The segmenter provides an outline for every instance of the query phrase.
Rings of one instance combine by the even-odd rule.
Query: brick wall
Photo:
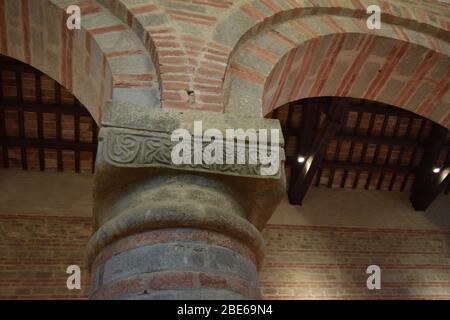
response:
[[[70,299],[87,298],[89,283],[89,277],[84,262],[84,249],[91,232],[91,219],[82,217],[43,216],[29,215],[12,215],[0,214],[0,299]],[[82,276],[81,290],[68,290],[66,286],[67,277],[66,268],[72,264],[80,265]]]
[[[260,277],[263,296],[267,299],[359,299],[385,298],[406,299],[411,298],[450,299],[450,231],[436,230],[365,228],[357,227],[309,226],[305,225],[295,226],[277,225],[273,224],[266,227],[263,234],[267,245],[267,255]],[[84,248],[91,232],[90,218],[76,217],[21,215],[0,215],[0,299],[11,298],[16,299],[31,298],[48,299],[88,298],[89,277],[84,264]],[[371,264],[378,264],[382,270],[382,291],[368,291],[365,285],[367,277],[365,270]],[[78,264],[82,269],[82,290],[69,291],[66,287],[66,267],[72,264]]]
[[[263,295],[266,299],[450,299],[450,231],[429,230],[366,228],[352,227],[268,225],[264,231],[267,247],[267,257],[260,278]],[[368,290],[366,286],[366,269],[371,263],[381,267],[381,290]]]

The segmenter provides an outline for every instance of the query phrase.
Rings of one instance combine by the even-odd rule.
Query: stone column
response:
[[[170,140],[170,132],[177,128],[185,128],[190,131],[194,119],[202,119],[203,113],[187,112],[180,113],[158,110],[136,110],[133,117],[120,113],[124,106],[110,105],[100,133],[95,179],[94,233],[88,245],[88,261],[91,267],[91,299],[260,299],[258,271],[264,256],[264,244],[260,231],[281,199],[284,192],[284,174],[282,169],[275,175],[268,177],[258,175],[258,168],[246,165],[208,166],[173,165],[169,157],[173,144]],[[207,126],[221,129],[230,126],[230,119],[218,114],[206,121]],[[255,126],[277,127],[277,123],[262,119],[252,119],[249,123]],[[234,123],[239,128],[246,123]]]

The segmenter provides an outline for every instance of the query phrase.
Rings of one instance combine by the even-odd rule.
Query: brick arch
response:
[[[222,111],[221,85],[223,77],[224,58],[229,52],[228,48],[209,40],[209,36],[195,35],[191,32],[186,32],[177,22],[191,23],[194,28],[200,26],[208,34],[212,33],[214,24],[218,19],[216,15],[232,8],[236,0],[224,1],[205,1],[189,3],[174,2],[169,5],[166,0],[147,0],[143,2],[128,2],[121,0],[98,0],[107,7],[125,24],[133,30],[150,53],[157,72],[158,82],[161,93],[161,103],[163,107],[184,109],[188,108],[218,111]],[[202,14],[184,10],[185,6],[196,6],[200,13],[211,8],[217,9],[216,13],[208,12]],[[195,91],[195,97],[188,97],[188,91]],[[201,65],[202,61],[206,63]]]
[[[0,49],[1,53],[29,64],[47,74],[69,90],[89,111],[97,122],[101,121],[104,103],[109,100],[124,101],[147,106],[158,106],[160,102],[154,67],[145,49],[132,31],[97,2],[90,0],[71,1],[70,5],[80,5],[82,16],[82,25],[80,30],[68,30],[66,26],[67,15],[65,11],[68,5],[56,0],[42,0],[38,1],[26,0],[17,1],[7,0],[0,0]]]
[[[287,47],[291,46],[290,41],[303,42],[297,38],[305,37],[304,41],[313,36],[321,36],[328,33],[353,32],[369,34],[373,33],[365,27],[366,13],[366,5],[359,1],[333,1],[317,3],[289,0],[283,1],[255,0],[244,3],[232,13],[228,15],[217,25],[213,39],[219,44],[229,49],[229,54],[223,58],[228,59],[227,64],[224,68],[225,80],[222,88],[225,111],[229,108],[230,98],[230,82],[232,78],[231,74],[238,73],[245,74],[257,82],[260,77],[260,73],[254,73],[248,63],[235,64],[237,60],[245,60],[244,53],[252,57],[257,56],[272,65],[281,57],[276,49],[266,53],[266,47],[273,45],[269,42],[275,42]],[[444,40],[448,39],[448,18],[442,14],[448,9],[447,5],[436,3],[412,4],[411,2],[399,1],[394,4],[390,2],[378,0],[371,3],[379,5],[382,9],[382,15],[383,25],[387,25],[390,33],[380,33],[380,35],[397,38],[406,41],[418,42],[422,45],[439,51],[448,51],[448,43]],[[248,43],[253,43],[256,37],[260,42],[251,49]],[[293,35],[286,32],[289,28],[294,34],[294,39],[288,39]],[[308,27],[304,28],[304,20],[311,22]],[[445,48],[435,48],[443,43]],[[261,39],[261,34],[266,35],[265,40]],[[336,25],[337,21],[343,25]],[[418,38],[410,39],[409,36]],[[266,70],[256,70],[260,72]]]
[[[162,0],[130,1],[118,0],[98,0],[104,5],[108,7],[121,21],[132,29],[150,53],[154,64],[158,70],[157,75],[162,97],[162,106],[172,108],[189,108],[218,111],[223,111],[224,91],[223,83],[230,61],[243,43],[266,29],[278,24],[297,18],[321,15],[362,18],[366,16],[366,5],[359,0],[350,1],[346,0],[325,1],[273,0],[174,1],[170,2]],[[430,2],[414,4],[405,0],[400,0],[393,4],[387,1],[375,0],[372,4],[379,4],[383,11],[383,20],[396,25],[404,25],[413,30],[420,30],[426,34],[432,34],[436,37],[445,38],[448,19],[441,14],[445,11],[442,4]],[[191,100],[187,95],[187,90],[192,90],[194,95]]]
[[[230,92],[225,98],[225,112],[235,112],[264,115],[285,103],[302,98],[320,96],[344,96],[374,100],[404,108],[429,118],[445,126],[450,127],[450,101],[449,86],[450,72],[449,43],[439,38],[385,22],[381,30],[368,31],[364,19],[323,15],[290,20],[272,27],[250,38],[237,49],[230,62],[224,86],[224,92]],[[322,28],[313,28],[321,23]]]
[[[378,5],[381,9],[383,22],[405,27],[441,38],[446,39],[448,29],[449,15],[444,13],[449,9],[447,4],[436,2],[416,3],[406,0],[399,0],[394,3],[384,0],[373,0],[368,4],[358,0],[311,1],[291,0],[252,0],[248,1],[241,1],[241,5],[237,6],[229,13],[225,15],[216,26],[214,33],[214,38],[217,42],[230,48],[234,51],[239,45],[258,33],[277,24],[302,17],[307,17],[316,15],[329,15],[341,17],[363,18],[368,17],[366,10],[369,5]]]

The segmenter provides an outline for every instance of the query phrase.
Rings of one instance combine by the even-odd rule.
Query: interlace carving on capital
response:
[[[153,132],[137,133],[129,131],[125,129],[116,129],[108,128],[101,139],[104,143],[102,148],[105,158],[110,164],[118,166],[135,167],[156,167],[161,166],[182,169],[208,171],[249,176],[261,176],[260,172],[261,164],[244,164],[240,163],[230,164],[226,164],[225,158],[222,164],[208,164],[204,163],[200,164],[183,164],[177,165],[172,162],[171,154],[174,146],[177,142],[172,142],[170,134],[159,132]],[[236,159],[241,159],[246,156],[241,151],[235,150],[230,150],[224,143],[224,157],[228,153],[234,153]],[[246,152],[249,156],[254,157],[254,151],[253,152],[248,146]]]
[[[113,140],[108,144],[111,147],[108,149],[109,157],[116,162],[125,164],[127,163],[131,163],[135,161],[139,153],[140,149],[140,144],[139,137],[130,135],[120,134],[115,135],[111,135],[109,138]]]

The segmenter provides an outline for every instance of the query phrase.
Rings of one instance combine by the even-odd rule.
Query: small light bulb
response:
[[[302,156],[299,156],[297,159],[298,163],[303,163],[307,160]]]
[[[441,172],[441,169],[439,167],[435,167],[433,170],[433,173],[437,174]]]

